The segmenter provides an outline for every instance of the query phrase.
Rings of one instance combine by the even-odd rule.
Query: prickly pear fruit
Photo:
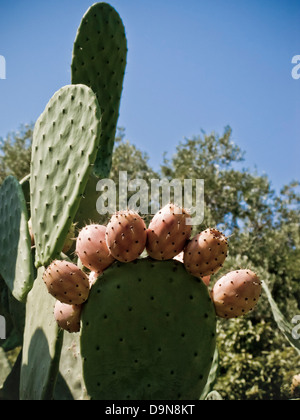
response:
[[[43,280],[50,294],[63,303],[75,305],[81,304],[87,300],[89,293],[89,280],[85,273],[74,264],[66,261],[55,260],[46,270],[43,276]]]
[[[92,224],[83,228],[80,232],[77,238],[76,245],[76,253],[80,259],[81,263],[90,270],[100,274],[115,261],[114,257],[111,255],[106,243],[106,227],[102,225]]]
[[[72,305],[63,303],[57,300],[54,309],[54,316],[57,323],[59,327],[71,333],[75,333],[80,331],[80,322],[81,312],[82,308],[81,305]]]
[[[193,275],[202,278],[214,274],[220,270],[227,256],[228,248],[228,243],[226,238],[223,233],[215,229],[208,229],[193,237],[187,245],[184,252],[184,263],[187,271]]]
[[[185,223],[190,216],[186,210],[179,207],[173,204],[168,204],[157,213],[155,215],[149,225],[147,232],[147,251],[150,257],[159,260],[166,260],[171,259],[178,255],[183,249],[191,234],[192,226]]]
[[[211,295],[218,316],[227,319],[244,315],[253,310],[257,303],[261,294],[262,286],[260,281],[256,274],[250,270],[238,270],[229,273],[221,278],[214,286]]]
[[[130,262],[138,258],[145,249],[147,237],[146,226],[143,219],[139,215],[139,214],[133,211],[128,210],[118,212],[112,216],[106,230],[106,242],[109,250],[114,258],[121,262]]]

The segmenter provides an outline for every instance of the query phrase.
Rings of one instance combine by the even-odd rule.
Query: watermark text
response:
[[[185,208],[189,213],[191,217],[186,220],[186,225],[200,225],[204,219],[204,179],[198,179],[194,180],[188,179],[181,180],[177,179],[168,180],[167,178],[159,179],[152,179],[148,182],[143,179],[138,179],[128,180],[128,176],[126,171],[119,171],[118,189],[114,180],[108,179],[102,179],[97,184],[97,191],[102,192],[96,203],[98,213],[102,215],[116,213],[117,207],[121,210],[128,209],[135,211],[144,215],[149,214],[154,214],[169,203],[173,202],[180,208]]]
[[[300,79],[300,55],[295,55],[292,59],[292,64],[296,64],[293,68],[291,73],[294,80],[296,80]]]

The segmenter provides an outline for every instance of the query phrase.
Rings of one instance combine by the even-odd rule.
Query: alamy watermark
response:
[[[6,61],[4,56],[0,55],[0,79],[6,79]]]
[[[116,213],[118,207],[120,210],[129,209],[145,215],[150,214],[154,214],[161,208],[173,201],[178,207],[187,209],[191,217],[185,222],[189,225],[198,225],[202,223],[204,219],[204,179],[185,179],[182,181],[178,179],[169,180],[165,178],[161,179],[152,179],[148,182],[143,179],[138,179],[128,180],[128,176],[126,171],[120,171],[119,175],[118,190],[115,182],[110,179],[103,179],[98,182],[97,187],[97,191],[102,192],[96,203],[98,213],[103,215]],[[128,200],[129,193],[133,193],[130,197]],[[173,195],[171,200],[171,190]]]
[[[293,68],[291,74],[292,74],[292,78],[296,80],[300,79],[300,55],[295,55],[292,59],[292,64],[296,64]]]
[[[6,338],[6,321],[4,317],[2,316],[0,316],[0,340],[5,340]]]

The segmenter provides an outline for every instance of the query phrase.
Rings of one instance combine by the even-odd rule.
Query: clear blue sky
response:
[[[259,174],[267,173],[277,189],[293,179],[300,179],[300,80],[295,80],[291,77],[292,57],[300,54],[300,0],[111,0],[110,4],[116,8],[125,23],[129,47],[127,68],[120,112],[119,126],[125,127],[127,138],[149,154],[151,164],[157,168],[165,151],[171,156],[177,144],[186,137],[197,135],[203,130],[208,133],[213,130],[222,134],[225,126],[230,125],[233,130],[233,139],[246,153],[246,165],[252,168],[256,166]],[[20,124],[35,121],[54,92],[70,82],[70,68],[73,43],[82,15],[93,2],[84,0],[14,0],[6,1],[0,0],[0,54],[5,57],[7,65],[7,80],[0,80],[0,137],[18,128]]]

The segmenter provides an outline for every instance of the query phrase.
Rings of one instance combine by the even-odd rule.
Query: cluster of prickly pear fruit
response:
[[[107,226],[92,224],[86,226],[79,232],[76,242],[76,254],[80,262],[89,272],[89,277],[80,268],[73,264],[65,261],[54,261],[47,269],[44,274],[44,281],[50,294],[63,304],[55,314],[58,324],[70,332],[79,331],[79,325],[70,329],[68,325],[73,325],[74,305],[81,306],[88,299],[89,289],[103,272],[116,261],[127,263],[131,262],[139,258],[145,250],[150,258],[161,261],[174,259],[183,263],[188,273],[202,280],[208,286],[212,275],[218,272],[222,267],[228,253],[228,241],[224,234],[216,229],[209,228],[191,238],[192,226],[187,223],[190,218],[189,213],[184,209],[170,203],[156,213],[147,228],[143,219],[138,213],[130,210],[120,211],[112,215]],[[249,270],[239,270],[228,274],[217,282],[212,291],[211,296],[214,303],[217,315],[224,318],[230,318],[244,315],[253,309],[257,302],[261,293],[261,283],[255,274]],[[76,314],[81,314],[79,309]],[[69,304],[73,309],[68,308]]]

